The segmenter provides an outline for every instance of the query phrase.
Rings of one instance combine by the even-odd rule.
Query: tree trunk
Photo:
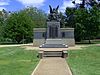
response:
[[[16,36],[16,38],[15,38],[18,44],[20,43],[20,42],[23,38],[23,36]]]
[[[91,44],[91,41],[89,36],[89,44]]]

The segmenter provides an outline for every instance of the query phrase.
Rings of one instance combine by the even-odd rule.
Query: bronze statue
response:
[[[50,12],[50,13],[48,17],[48,21],[59,21],[59,17],[58,10],[59,6],[58,4],[57,8],[52,8],[49,4]]]
[[[50,13],[54,13],[58,14],[58,10],[59,6],[58,4],[57,8],[53,8],[52,10],[52,8],[49,4],[50,12]]]

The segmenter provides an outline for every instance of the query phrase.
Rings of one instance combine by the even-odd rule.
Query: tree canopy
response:
[[[45,27],[46,17],[45,13],[42,11],[36,8],[31,7],[27,7],[29,8],[26,8],[17,12],[15,12],[10,14],[6,21],[6,25],[4,27],[5,31],[4,29],[5,33],[4,32],[5,36],[3,37],[7,38],[5,37],[12,39],[12,41],[16,41],[17,43],[21,43],[23,41],[28,41],[26,42],[32,41],[33,37],[33,28],[36,27]]]
[[[92,39],[96,38],[96,35],[97,37],[99,30],[100,32],[100,10],[97,6],[96,4],[94,7],[93,5],[93,7],[88,9],[86,8],[77,8],[79,9],[75,8],[66,8],[66,12],[65,12],[67,16],[67,18],[66,22],[67,22],[66,26],[73,27],[75,28],[75,37],[76,41],[80,41],[86,39],[88,39],[89,40],[89,44],[90,42],[91,44],[90,39]]]

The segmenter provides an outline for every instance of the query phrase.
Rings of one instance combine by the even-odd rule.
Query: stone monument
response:
[[[58,8],[53,8],[49,5],[50,10],[50,14],[48,15],[47,24],[47,28],[34,28],[33,32],[34,30],[34,35],[33,44],[34,46],[38,46],[42,48],[65,48],[69,46],[74,46],[75,45],[74,34],[74,28],[60,28],[60,20],[58,10],[59,6],[56,7]]]

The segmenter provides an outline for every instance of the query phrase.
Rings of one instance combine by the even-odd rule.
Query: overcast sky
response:
[[[66,7],[71,7],[75,6],[73,5],[71,0],[0,0],[0,10],[5,9],[8,11],[17,11],[26,7],[29,6],[37,7],[37,8],[41,9],[47,13],[49,11],[49,7],[47,6],[51,5],[52,7],[56,7],[58,4],[60,6],[59,10],[62,11],[64,11]],[[75,1],[78,3],[81,1],[77,0]]]

